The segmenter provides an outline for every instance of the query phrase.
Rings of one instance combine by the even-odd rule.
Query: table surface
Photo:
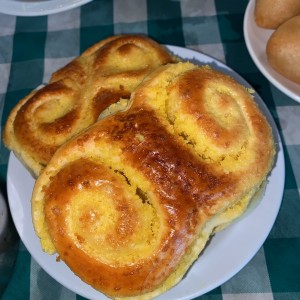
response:
[[[95,0],[77,8],[47,16],[29,17],[18,17],[0,14],[0,104],[1,132],[9,112],[18,101],[41,83],[48,81],[52,72],[65,64],[94,43],[111,35],[123,33],[139,33],[146,34],[162,44],[176,45],[196,50],[209,55],[225,63],[248,81],[260,95],[266,104],[274,119],[282,139],[285,158],[286,176],[282,205],[275,223],[266,241],[253,258],[241,271],[225,283],[197,299],[300,299],[300,198],[299,194],[300,176],[300,104],[282,93],[265,78],[252,61],[245,44],[243,33],[243,18],[248,1],[220,0]],[[15,231],[12,222],[9,222],[7,236],[0,243],[0,299],[85,299],[62,286],[49,276],[32,258]],[[2,194],[7,201],[6,176],[9,153],[1,141],[0,154],[0,186]]]

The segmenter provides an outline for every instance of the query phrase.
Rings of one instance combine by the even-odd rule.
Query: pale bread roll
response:
[[[273,33],[268,41],[266,48],[267,57],[270,64],[274,69],[282,75],[291,80],[299,84],[300,84],[300,70],[299,66],[300,58],[300,15],[289,20],[283,24]]]
[[[255,7],[255,11],[254,15],[256,24],[260,27],[271,29],[275,29],[287,20],[299,14],[300,14],[300,0],[256,0]]]

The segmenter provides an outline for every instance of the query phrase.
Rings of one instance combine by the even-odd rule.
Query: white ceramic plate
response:
[[[274,30],[264,29],[257,26],[254,19],[254,14],[255,0],[250,0],[246,9],[244,17],[244,34],[246,45],[251,56],[254,62],[258,68],[269,81],[280,90],[287,95],[298,102],[300,102],[300,84],[297,84],[286,78],[277,72],[272,68],[268,62],[265,49],[267,42]]]
[[[192,299],[217,287],[229,279],[248,263],[260,248],[267,237],[275,221],[281,203],[284,185],[285,170],[282,146],[275,124],[268,110],[259,96],[254,93],[255,99],[270,122],[273,129],[278,151],[275,166],[270,176],[265,192],[239,220],[223,231],[214,236],[206,251],[202,254],[179,284],[164,294],[156,298],[162,300],[175,300]],[[63,262],[56,262],[55,255],[51,256],[42,252],[39,240],[35,234],[31,221],[31,206],[30,201],[34,180],[11,152],[8,166],[7,185],[10,209],[18,232],[23,242],[33,257],[47,273],[67,288],[89,299],[108,299],[104,295],[98,292],[75,276]],[[208,64],[217,69],[229,74],[246,86],[251,87],[239,75],[220,62],[198,52],[178,47],[168,46],[173,52],[183,58],[199,64]]]
[[[11,15],[22,16],[36,16],[47,15],[60,12],[80,6],[93,0],[0,0],[0,13],[3,13]]]

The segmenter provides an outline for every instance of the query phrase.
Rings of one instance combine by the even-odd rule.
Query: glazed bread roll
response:
[[[200,67],[187,62],[161,66],[151,73],[132,94],[129,109],[104,118],[59,148],[35,183],[32,199],[32,210],[34,226],[43,248],[48,253],[55,253],[84,281],[111,298],[152,299],[178,283],[199,255],[213,233],[221,229],[241,215],[266,178],[273,164],[274,152],[274,143],[270,126],[247,90],[229,77],[207,67]]]
[[[271,36],[267,43],[266,50],[267,57],[270,64],[276,71],[285,77],[299,84],[300,84],[300,70],[299,66],[300,58],[300,15],[287,21],[278,28]]]
[[[299,14],[300,14],[300,0],[256,0],[255,5],[254,16],[256,24],[260,27],[268,29],[275,29],[289,19]]]
[[[53,74],[49,84],[39,90],[34,91],[18,103],[8,118],[4,133],[4,144],[14,152],[31,172],[36,177],[47,164],[58,147],[75,135],[95,122],[101,112],[111,104],[122,98],[129,98],[131,93],[148,73],[160,65],[175,61],[174,57],[162,46],[147,37],[136,35],[121,35],[108,38],[94,45],[64,67]]]

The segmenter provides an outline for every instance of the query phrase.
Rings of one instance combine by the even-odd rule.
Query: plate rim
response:
[[[61,12],[78,7],[92,1],[94,0],[53,0],[43,1],[43,0],[31,2],[16,1],[6,0],[0,0],[0,13],[16,16],[41,16],[48,15]]]
[[[181,286],[185,286],[185,278],[174,287],[165,293],[156,298],[157,300],[172,299],[183,300],[192,299],[200,296],[219,286],[231,278],[249,263],[249,262],[259,250],[268,236],[273,226],[278,214],[281,205],[284,188],[285,176],[285,165],[281,139],[277,128],[273,118],[269,110],[266,105],[257,93],[254,93],[258,100],[257,102],[263,111],[271,125],[277,141],[278,150],[276,163],[281,164],[280,175],[280,182],[277,187],[278,189],[276,206],[273,207],[272,219],[264,229],[264,233],[261,233],[260,240],[253,245],[253,250],[247,253],[247,257],[242,258],[242,262],[236,263],[234,268],[233,268],[217,281],[204,285],[206,286],[195,291],[185,290],[190,293],[176,297],[178,290],[180,291]],[[28,240],[24,241],[24,236],[18,222],[17,217],[12,208],[14,204],[12,194],[13,192],[12,180],[9,180],[12,174],[9,173],[11,169],[12,159],[17,159],[11,151],[7,171],[7,188],[9,204],[9,207],[12,212],[13,220],[21,239],[25,246],[32,256],[43,269],[47,273],[62,285],[77,294],[90,299],[108,299],[105,295],[100,292],[95,290],[86,283],[82,283],[87,286],[87,292],[81,290],[77,285],[72,282],[61,281],[53,269],[45,268],[44,261],[42,260],[52,256],[44,253],[40,253],[43,258],[35,256]],[[249,83],[229,67],[223,63],[210,56],[194,50],[182,47],[167,45],[168,48],[176,54],[184,59],[189,60],[194,59],[198,60],[198,64],[210,64],[207,62],[216,62],[225,70],[236,75],[241,83],[252,88]],[[233,224],[215,236],[213,240],[216,241],[217,235],[221,240],[222,245],[222,238],[229,231],[229,238],[230,236],[230,229],[235,228]],[[251,214],[257,210],[253,210],[246,218],[252,217]],[[179,54],[177,53],[183,50],[184,54]],[[194,266],[193,266],[189,273],[193,270]],[[42,252],[41,248],[37,251]],[[204,62],[201,60],[203,59],[207,60]],[[31,222],[31,226],[34,231],[33,226]],[[70,269],[67,270],[72,273]]]
[[[300,85],[292,81],[280,74],[268,65],[266,67],[259,57],[254,48],[250,33],[250,28],[255,31],[259,33],[265,33],[269,38],[275,30],[259,28],[255,23],[254,18],[251,18],[254,12],[255,0],[250,0],[246,8],[243,21],[243,30],[245,42],[248,51],[253,61],[262,74],[266,77],[269,82],[277,88],[283,93],[292,99],[300,103]],[[283,83],[286,81],[289,84],[294,86],[299,89],[298,93],[293,91]],[[267,61],[267,57],[265,51],[262,53],[262,57]]]

